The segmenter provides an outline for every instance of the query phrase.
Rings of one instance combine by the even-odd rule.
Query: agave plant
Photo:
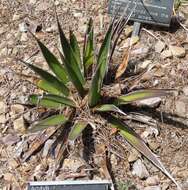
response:
[[[126,120],[127,114],[122,111],[119,107],[128,106],[133,102],[150,98],[169,95],[169,90],[157,89],[147,89],[130,92],[127,94],[121,94],[118,96],[112,95],[108,98],[108,94],[104,92],[104,80],[108,70],[109,61],[114,49],[112,42],[115,35],[119,31],[118,26],[123,25],[118,22],[116,23],[112,21],[105,35],[104,39],[97,55],[95,55],[94,44],[94,31],[92,18],[89,22],[84,41],[83,52],[81,53],[76,37],[72,31],[70,33],[70,39],[67,38],[60,25],[58,18],[57,17],[57,22],[62,50],[59,51],[61,62],[57,58],[38,38],[34,36],[47,63],[51,72],[46,71],[33,64],[22,61],[22,62],[40,76],[41,80],[38,81],[37,86],[44,91],[43,94],[33,94],[28,97],[28,102],[33,105],[44,107],[55,110],[56,115],[51,115],[44,119],[33,123],[28,129],[28,131],[33,132],[46,129],[52,126],[59,126],[64,127],[67,122],[72,123],[72,128],[68,136],[67,142],[75,141],[88,126],[102,127],[96,121],[99,117],[106,125],[117,129],[117,132],[126,139],[126,141],[139,151],[164,173],[179,187],[175,180],[167,171],[160,161],[152,152],[136,132],[126,124]],[[119,119],[120,114],[124,116],[124,120]]]

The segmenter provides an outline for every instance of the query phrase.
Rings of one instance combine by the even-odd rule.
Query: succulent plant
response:
[[[39,121],[33,123],[28,129],[28,131],[33,132],[46,129],[52,126],[59,126],[64,127],[67,122],[73,125],[68,136],[67,142],[75,141],[87,126],[103,127],[97,122],[98,118],[109,127],[116,128],[118,133],[125,138],[128,143],[129,143],[140,152],[171,179],[178,186],[176,182],[170,174],[166,170],[159,160],[146,145],[143,139],[130,127],[126,123],[127,114],[122,111],[119,107],[125,107],[134,102],[137,101],[160,96],[165,96],[169,94],[169,90],[157,89],[147,89],[130,92],[127,94],[121,94],[118,96],[112,94],[108,94],[108,84],[105,85],[105,89],[103,84],[107,74],[109,64],[114,48],[113,41],[115,34],[122,30],[119,26],[124,26],[119,22],[115,22],[115,18],[111,23],[106,33],[98,54],[95,56],[94,43],[94,31],[92,18],[90,19],[86,33],[83,48],[83,52],[81,53],[76,37],[72,31],[70,31],[70,39],[67,39],[64,32],[61,27],[57,17],[57,22],[62,50],[59,51],[61,62],[57,58],[38,38],[33,35],[36,40],[45,59],[51,71],[51,72],[46,71],[33,64],[22,61],[25,65],[34,71],[41,79],[37,84],[38,87],[43,90],[43,94],[33,94],[29,96],[28,100],[30,104],[54,110],[56,114]],[[124,115],[124,120],[120,119],[120,115]],[[109,85],[109,86],[113,86],[113,82]],[[114,41],[117,42],[117,37]]]

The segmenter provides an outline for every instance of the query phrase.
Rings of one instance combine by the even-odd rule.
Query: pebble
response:
[[[172,52],[169,50],[165,50],[161,53],[161,57],[164,59],[171,58],[172,56]]]
[[[140,156],[140,154],[136,149],[132,149],[129,154],[128,159],[129,162],[133,162],[137,160]]]
[[[149,187],[145,187],[144,190],[161,190],[161,187],[159,186],[147,186]]]
[[[14,14],[12,20],[15,21],[20,19],[20,15],[18,14]]]
[[[25,22],[23,22],[19,24],[19,31],[24,33],[27,32],[27,26]]]
[[[159,177],[156,175],[154,176],[148,177],[146,180],[146,185],[151,186],[159,185],[160,181]]]
[[[24,106],[23,106],[19,104],[15,104],[11,106],[11,114],[10,112],[11,116],[15,117],[13,116],[16,116],[18,114],[20,114],[24,112]]]
[[[150,60],[146,60],[137,66],[139,67],[137,68],[141,69],[145,69],[153,62]]]
[[[175,102],[175,112],[178,116],[183,117],[188,117],[188,97],[182,96]]]
[[[184,57],[186,54],[186,52],[184,48],[182,47],[174,46],[170,46],[170,51],[171,51],[173,56],[180,58]]]
[[[21,115],[21,117],[13,121],[14,130],[17,132],[21,132],[21,133],[25,132],[25,124],[24,119]]]
[[[51,33],[57,30],[57,25],[55,24],[51,26],[47,28],[46,27],[46,32]]]
[[[26,42],[28,39],[27,33],[23,33],[20,38],[21,43],[22,42]]]
[[[12,182],[14,178],[12,173],[6,173],[2,176],[4,176],[4,180],[10,182]]]
[[[184,86],[182,90],[185,96],[188,96],[188,86],[185,86],[185,88]]]
[[[6,135],[6,136],[2,138],[3,143],[6,145],[10,145],[10,146],[20,141],[20,137],[15,134],[16,135],[10,134]]]
[[[6,103],[5,105],[4,101],[0,100],[0,114],[4,114],[6,111]]]
[[[158,41],[155,45],[155,52],[160,53],[164,50],[166,45],[165,44],[164,42],[160,41]]]
[[[156,98],[151,98],[144,100],[142,100],[138,102],[137,103],[138,106],[146,106],[151,108],[155,108],[158,107],[162,100],[160,97],[154,97]]]
[[[149,177],[149,173],[146,168],[145,166],[140,159],[136,161],[133,165],[133,172],[132,170],[133,175],[135,175],[139,177],[140,179],[144,179],[148,177]]]

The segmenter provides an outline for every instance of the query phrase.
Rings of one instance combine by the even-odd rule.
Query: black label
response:
[[[120,16],[126,13],[125,16],[129,16],[132,12],[131,19],[131,20],[143,23],[148,23],[157,25],[161,25],[168,26],[170,25],[171,17],[172,17],[174,0],[110,0],[109,5],[109,13],[113,15],[117,14]]]

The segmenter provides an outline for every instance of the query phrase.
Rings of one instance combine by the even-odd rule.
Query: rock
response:
[[[25,22],[23,22],[19,24],[19,31],[24,33],[27,32],[27,26]]]
[[[4,122],[5,124],[7,120],[6,119],[6,115],[4,114],[0,114],[0,123],[4,124]]]
[[[175,106],[175,112],[178,116],[183,117],[188,117],[188,97],[182,96],[177,100],[176,99]]]
[[[161,102],[161,98],[159,97],[154,97],[156,98],[151,98],[144,100],[142,100],[138,102],[137,103],[138,106],[147,106],[153,108],[154,108],[158,107]]]
[[[5,105],[4,101],[0,100],[0,114],[5,114],[6,110],[6,103]]]
[[[26,42],[28,40],[27,33],[23,33],[20,38],[21,43],[22,42]]]
[[[25,132],[25,122],[23,117],[21,115],[21,117],[13,121],[14,130],[17,132],[25,133],[23,132]]]
[[[79,17],[83,17],[83,16],[82,12],[78,11],[74,11],[76,12],[73,12],[73,16],[77,18]]]
[[[149,146],[152,151],[156,151],[160,146],[160,144],[154,141],[150,140],[148,142]]]
[[[20,141],[20,137],[16,135],[10,134],[6,135],[6,136],[2,138],[3,143],[6,145],[10,145],[10,146]]]
[[[57,25],[55,24],[51,26],[47,28],[46,27],[46,32],[51,33],[57,30]]]
[[[121,47],[120,46],[120,50],[125,49],[123,48],[128,48],[131,44],[133,46],[134,45],[139,41],[139,37],[138,36],[134,36],[129,38],[128,38],[124,41],[123,42],[124,45]]]
[[[47,2],[43,1],[45,2],[40,2],[36,8],[35,10],[38,11],[45,11],[51,7],[51,4]]]
[[[30,4],[34,4],[38,1],[36,0],[30,0],[29,3]]]
[[[147,47],[140,47],[140,48],[133,50],[132,50],[130,54],[132,55],[130,56],[139,55],[144,55],[148,54],[149,50],[149,48]]]
[[[159,186],[147,186],[149,187],[145,187],[144,190],[161,190],[161,187]]]
[[[117,166],[118,165],[118,161],[115,154],[111,154],[110,161],[112,162],[110,162],[113,166]]]
[[[185,96],[188,96],[188,86],[185,86],[185,88],[184,86],[182,90]]]
[[[18,161],[17,160],[12,158],[12,159],[9,160],[8,163],[9,166],[14,169],[18,167],[20,165]]]
[[[169,50],[165,50],[161,53],[161,57],[164,59],[171,58],[172,56],[172,52]]]
[[[24,106],[23,106],[19,104],[15,104],[11,106],[11,111],[10,115],[14,117],[15,116],[18,114],[20,114],[24,112]]]
[[[146,180],[146,185],[151,186],[159,185],[160,181],[159,177],[156,175],[154,176],[148,177]]]
[[[20,19],[20,14],[19,16],[16,12],[16,14],[14,14],[12,20],[15,21]]]
[[[148,177],[149,177],[149,173],[146,168],[145,166],[140,159],[136,161],[133,165],[133,172],[132,170],[133,175],[135,175],[139,177],[140,179],[144,179]]]
[[[2,176],[4,176],[4,180],[10,182],[12,182],[14,178],[13,174],[11,173],[6,173]]]
[[[47,140],[44,146],[42,156],[43,158],[47,157],[48,154],[51,147],[54,142],[54,140],[50,139],[48,140]]]
[[[166,45],[165,44],[164,42],[160,41],[158,41],[155,45],[155,52],[160,53],[164,50]]]
[[[180,58],[184,57],[186,54],[186,52],[184,48],[182,47],[174,46],[170,46],[170,51],[171,51],[173,56]]]
[[[78,158],[72,158],[70,159],[68,158],[64,160],[63,166],[62,170],[66,172],[67,171],[71,172],[70,171],[75,173],[76,172],[77,172],[79,168],[85,165],[85,163]]]
[[[133,162],[137,160],[140,156],[140,154],[136,149],[132,149],[129,154],[128,159],[129,162]]]
[[[145,61],[138,65],[138,69],[145,69],[153,62],[150,60],[145,60]]]

